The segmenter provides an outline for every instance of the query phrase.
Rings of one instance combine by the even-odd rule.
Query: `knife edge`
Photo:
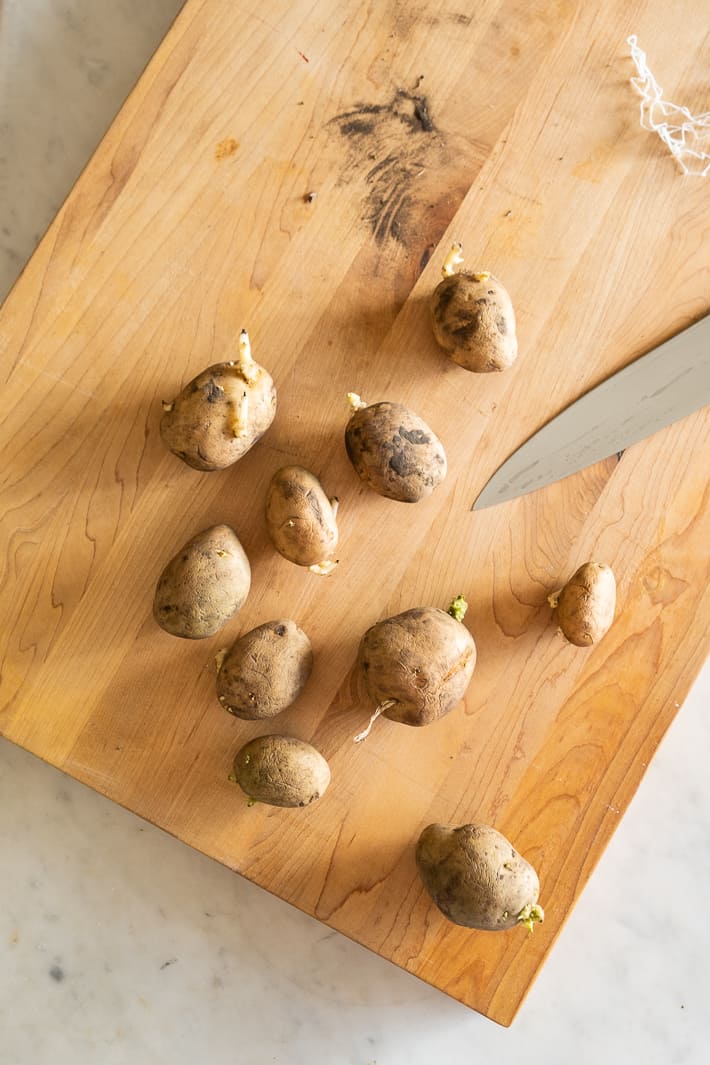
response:
[[[528,437],[501,465],[485,485],[470,510],[480,510],[528,493],[571,475],[632,445],[710,403],[710,314],[700,319],[631,362],[583,394]]]

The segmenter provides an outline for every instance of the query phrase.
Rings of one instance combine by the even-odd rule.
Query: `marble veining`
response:
[[[704,904],[710,877],[710,800],[706,764],[710,741],[710,666],[706,668],[677,719],[511,1030],[503,1029],[236,876],[5,741],[0,748],[0,1065],[193,1065],[430,1065],[442,1063],[621,1065],[700,1065],[710,1044],[709,973],[710,937]],[[179,0],[5,0],[0,9],[0,295],[8,290],[178,9]]]

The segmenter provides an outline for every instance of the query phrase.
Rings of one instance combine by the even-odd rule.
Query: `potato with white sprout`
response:
[[[463,263],[461,243],[454,243],[442,269],[443,278],[431,296],[431,320],[436,341],[457,364],[470,371],[480,373],[501,371],[511,367],[518,353],[515,316],[511,298],[501,283],[489,272],[456,271],[455,267]]]
[[[301,466],[293,465],[278,469],[272,477],[267,493],[266,506],[266,522],[268,533],[277,551],[290,562],[308,568],[316,574],[327,575],[333,571],[338,562],[332,558],[338,544],[338,527],[336,521],[339,500],[327,496],[316,476]]]
[[[160,430],[163,441],[174,454],[196,470],[210,471],[224,469],[237,461],[251,448],[271,425],[276,411],[276,391],[273,380],[266,370],[254,361],[247,332],[241,331],[237,357],[233,360],[212,365],[190,381],[172,402],[164,402]]]
[[[363,482],[386,498],[409,503],[416,502],[430,495],[443,480],[447,471],[446,455],[441,442],[423,419],[400,403],[386,401],[368,405],[355,393],[349,393],[347,399],[352,412],[345,433],[345,443],[348,456],[356,472]]]

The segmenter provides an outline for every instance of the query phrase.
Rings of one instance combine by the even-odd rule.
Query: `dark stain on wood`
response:
[[[378,244],[393,240],[401,244],[408,244],[410,233],[414,238],[416,209],[419,205],[417,180],[433,164],[439,165],[443,139],[434,122],[428,98],[422,94],[399,89],[384,103],[360,102],[331,119],[327,125],[337,129],[350,147],[341,179],[344,183],[356,176],[363,176],[368,188],[363,207],[363,218],[367,221]]]

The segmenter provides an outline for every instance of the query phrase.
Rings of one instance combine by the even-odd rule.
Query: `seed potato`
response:
[[[156,621],[167,633],[187,639],[202,639],[215,634],[243,605],[250,589],[251,575],[250,564],[237,535],[231,527],[221,524],[206,529],[189,540],[167,565],[159,578],[154,597],[153,612]]]
[[[432,607],[414,608],[379,622],[366,631],[361,641],[358,657],[359,665],[369,697],[377,706],[367,729],[356,737],[358,741],[365,738],[378,715],[382,714],[391,720],[414,726],[424,726],[448,714],[462,699],[470,682],[476,664],[476,648],[473,638],[462,622],[466,607],[465,600],[458,596],[448,612]]]
[[[443,269],[444,277],[434,291],[431,301],[431,319],[435,339],[457,364],[470,371],[480,373],[501,371],[511,367],[518,354],[515,315],[511,299],[501,282],[489,273],[453,272],[453,264],[460,261],[460,245],[455,245]]]
[[[468,824],[458,827],[433,823],[422,831],[416,847],[416,862],[423,884],[442,913],[455,924],[486,931],[501,931],[523,924],[532,931],[533,924],[544,920],[544,912],[537,902],[539,895],[539,880],[536,872],[503,835],[493,828],[482,824]]]
[[[577,570],[560,592],[550,597],[550,604],[557,609],[557,622],[566,639],[577,646],[588,647],[598,642],[608,630],[613,621],[616,602],[616,582],[613,572],[609,566],[602,563],[587,562]]]
[[[330,770],[326,759],[309,743],[289,736],[281,735],[258,736],[239,749],[234,762],[234,775],[242,790],[253,800],[280,807],[303,807],[320,798],[326,790],[330,781]]]
[[[283,557],[297,565],[311,567],[318,573],[331,572],[336,563],[331,558],[338,544],[338,530],[336,519],[338,499],[329,499],[315,475],[301,466],[293,465],[278,469],[270,481],[266,502],[266,524],[269,535],[276,549]]]
[[[241,331],[238,355],[235,361],[219,363],[209,367],[188,383],[171,403],[164,403],[160,429],[161,437],[168,448],[191,467],[204,471],[220,470],[233,464],[247,452],[271,425],[276,411],[276,390],[271,376],[252,359],[247,331]]]
[[[349,401],[353,412],[345,430],[345,443],[348,457],[361,480],[381,495],[402,502],[413,503],[430,495],[443,480],[447,471],[446,455],[442,444],[426,423],[417,415],[401,404],[385,401],[368,406],[354,393],[349,393]]]
[[[302,691],[312,670],[313,657],[310,639],[295,622],[289,619],[278,619],[258,626],[237,639],[230,649],[221,653],[216,687],[219,701],[226,710],[238,717],[249,720],[257,720],[273,717],[291,705]]]

